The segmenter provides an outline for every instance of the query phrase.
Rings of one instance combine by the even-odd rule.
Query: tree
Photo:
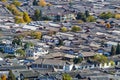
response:
[[[56,31],[51,30],[50,29],[48,33],[49,35],[50,36],[51,36],[56,34]]]
[[[14,45],[18,45],[22,46],[22,42],[20,38],[15,38],[14,40],[13,38],[12,44]]]
[[[44,7],[48,4],[44,1],[46,0],[39,0],[39,4],[38,2],[39,6]]]
[[[81,63],[83,60],[83,58],[81,57],[77,58],[74,58],[73,60],[74,64]]]
[[[115,17],[114,16],[114,14],[110,12],[104,12],[102,13],[98,16],[102,19],[107,19]]]
[[[19,50],[16,50],[16,54],[18,54],[23,57],[25,56],[25,51],[21,49],[17,49]]]
[[[78,23],[80,24],[84,22],[81,20],[77,20],[77,24]]]
[[[81,20],[85,22],[86,22],[86,15],[80,12],[77,14],[76,20],[77,18],[77,20]]]
[[[60,21],[60,15],[56,15],[55,17],[55,21]]]
[[[13,70],[9,70],[8,76],[8,80],[16,80],[15,76],[12,71]]]
[[[10,58],[11,59],[16,58],[16,56],[12,54],[8,54],[3,58]]]
[[[116,54],[120,54],[120,46],[118,42],[116,49]]]
[[[85,16],[87,17],[91,16],[90,15],[88,10],[85,11]]]
[[[1,80],[6,80],[6,75],[4,73],[1,77]]]
[[[63,74],[63,76],[62,80],[72,80],[72,77],[68,74]]]
[[[115,14],[115,18],[117,19],[120,19],[120,14]]]
[[[108,28],[112,27],[111,26],[110,23],[107,23],[106,26]]]
[[[23,16],[22,12],[19,11],[14,4],[11,4],[6,7],[15,15],[18,16]]]
[[[51,18],[47,16],[42,16],[42,20],[51,20]]]
[[[37,0],[34,0],[33,2],[33,6],[37,6],[38,4]]]
[[[27,12],[23,12],[23,20],[27,23],[31,22],[31,20]]]
[[[67,28],[66,27],[62,27],[60,30],[63,32],[67,32]]]
[[[34,46],[35,45],[31,42],[27,42],[26,44],[25,42],[24,49],[26,49]]]
[[[93,60],[97,62],[103,63],[108,62],[108,58],[106,56],[98,54],[96,54],[95,56],[94,54]]]
[[[17,17],[16,15],[15,19],[15,23],[19,24],[20,23],[24,23],[23,17]]]
[[[116,53],[116,47],[112,45],[111,50],[111,55],[115,55]]]
[[[75,25],[75,26],[72,27],[72,31],[75,32],[80,31],[82,29],[80,27]]]
[[[19,6],[22,4],[19,2],[20,1],[14,0],[12,4],[13,4],[18,7]]]
[[[95,17],[93,16],[88,16],[87,18],[87,22],[94,22],[95,21]]]
[[[101,47],[104,47],[105,45],[105,43],[102,39],[101,43]]]
[[[114,61],[110,61],[111,66],[115,66],[115,62]]]
[[[5,2],[7,2],[7,0],[0,0],[0,1]]]
[[[31,32],[30,36],[31,34],[31,38],[32,37],[35,39],[41,39],[42,33],[37,31],[32,31],[34,32]]]
[[[58,46],[62,46],[63,44],[63,40],[59,38],[58,37],[59,43],[55,44]]]
[[[41,19],[42,15],[41,10],[37,10],[39,9],[35,10],[34,17],[35,21],[39,21]]]

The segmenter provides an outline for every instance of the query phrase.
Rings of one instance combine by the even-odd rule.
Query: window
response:
[[[53,66],[57,69],[58,69],[58,66],[56,65]]]
[[[43,65],[43,68],[47,68],[47,65]]]
[[[37,64],[33,64],[32,67],[37,67]]]
[[[38,67],[41,68],[42,68],[42,64],[38,64]]]
[[[63,66],[59,66],[59,69],[63,69]]]
[[[52,65],[48,65],[48,68],[52,68]]]

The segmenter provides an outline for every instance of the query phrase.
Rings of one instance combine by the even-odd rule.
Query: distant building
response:
[[[42,48],[34,47],[36,48],[31,48],[26,50],[26,57],[34,59],[36,59],[43,55],[48,54],[48,50],[46,50]]]

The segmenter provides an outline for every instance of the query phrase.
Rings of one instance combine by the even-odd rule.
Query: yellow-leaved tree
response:
[[[46,1],[44,0],[39,0],[39,4],[38,2],[39,6],[42,6],[43,7],[47,5]]]
[[[0,1],[5,2],[7,2],[7,0],[0,0]]]
[[[6,75],[4,73],[1,77],[1,80],[6,80]]]
[[[111,28],[111,27],[110,23],[107,23],[106,26],[107,28]]]
[[[120,14],[115,14],[115,18],[117,19],[120,19]]]
[[[23,12],[23,18],[24,22],[28,23],[31,22],[31,18],[29,16],[27,12]]]

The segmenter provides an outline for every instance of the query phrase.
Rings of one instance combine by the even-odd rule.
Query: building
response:
[[[48,50],[42,49],[44,48],[35,47],[33,48],[28,49],[24,52],[26,52],[26,56],[27,58],[36,59],[43,55],[48,54]]]
[[[73,64],[62,60],[52,59],[40,59],[36,60],[32,65],[31,63],[31,68],[34,69],[39,69],[37,70],[41,69],[45,70],[48,69],[52,69],[57,72],[58,71],[71,71],[73,67]]]

